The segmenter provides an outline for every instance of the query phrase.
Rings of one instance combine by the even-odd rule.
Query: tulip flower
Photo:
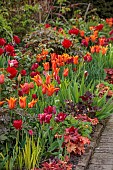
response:
[[[4,46],[6,44],[6,40],[4,38],[0,38],[0,46]]]
[[[51,84],[47,86],[46,92],[48,96],[52,96],[55,91],[56,93],[59,89],[60,88],[56,88]]]
[[[42,93],[45,94],[46,94],[47,90],[47,86],[48,85],[44,84],[42,86]]]
[[[52,114],[42,113],[44,114],[38,114],[38,118],[41,124],[44,123],[50,123],[51,117],[52,119]]]
[[[20,74],[22,75],[20,76],[26,76],[27,73],[26,70],[22,69],[24,70],[21,70]]]
[[[91,62],[92,60],[92,56],[88,53],[83,57],[84,59],[84,61]]]
[[[69,49],[71,45],[72,47],[72,43],[69,39],[65,39],[62,41],[62,45],[63,47],[68,49],[68,47]]]
[[[79,33],[81,37],[84,37],[85,34],[84,30],[79,30]]]
[[[74,65],[78,64],[78,59],[79,57],[78,56],[74,56],[73,59],[73,64],[76,64]]]
[[[37,94],[32,94],[32,99],[37,99]]]
[[[19,64],[17,60],[15,59],[13,60],[8,60],[8,63],[9,67],[13,67],[18,68],[18,64]]]
[[[10,78],[11,79],[15,77],[16,77],[18,71],[13,67],[9,67],[5,70],[9,73],[10,73],[9,79]]]
[[[49,62],[45,62],[44,64],[43,62],[43,66],[45,71],[49,71],[50,65],[49,67]]]
[[[29,94],[30,89],[30,85],[28,83],[24,83],[24,85],[20,85],[22,89],[22,92],[25,94]]]
[[[48,106],[44,109],[44,113],[51,114],[56,114],[56,107],[54,106]]]
[[[71,28],[73,29],[70,29],[68,33],[70,34],[77,35],[79,34],[79,29],[75,28]]]
[[[8,100],[9,109],[14,109],[15,107],[15,106],[17,99],[12,97],[9,98],[11,99],[6,99],[7,102]]]
[[[52,76],[48,75],[46,77],[46,82],[45,82],[47,85],[51,83],[51,77]]]
[[[65,119],[67,115],[67,114],[61,112],[55,117],[55,121],[58,122],[63,122]]]
[[[19,104],[21,108],[25,108],[26,106],[26,99],[27,97],[26,96],[22,97],[23,96],[19,97]]]
[[[21,43],[20,42],[20,38],[18,36],[14,35],[13,38],[14,42],[17,44]]]
[[[64,68],[63,75],[65,77],[67,77],[69,72],[69,69],[67,67],[65,70]]]
[[[21,119],[19,120],[14,120],[13,122],[13,126],[16,128],[14,129],[21,130],[22,128],[22,120]]]
[[[38,75],[34,76],[34,78],[30,78],[36,82],[37,86],[41,86],[42,84],[42,80],[40,76],[41,75]]]
[[[30,108],[35,107],[33,106],[37,103],[38,99],[34,100],[33,98],[32,100],[29,104],[28,102],[28,107]]]
[[[33,130],[31,128],[28,132],[31,137],[33,134]]]
[[[5,102],[6,101],[0,101],[0,107],[2,107]]]
[[[0,74],[0,84],[3,84],[5,80],[5,78],[4,74]]]
[[[3,48],[0,48],[0,57],[4,52]]]

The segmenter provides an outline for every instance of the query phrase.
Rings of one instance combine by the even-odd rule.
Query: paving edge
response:
[[[97,125],[91,139],[91,143],[90,144],[87,148],[85,152],[81,157],[77,165],[73,170],[86,170],[86,168],[87,168],[92,155],[93,155],[94,151],[96,147],[99,142],[100,137],[105,127],[107,122],[108,122],[109,118],[108,118],[104,120],[103,119],[101,123],[97,124]]]

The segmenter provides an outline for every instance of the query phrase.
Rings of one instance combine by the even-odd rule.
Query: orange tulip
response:
[[[70,58],[69,54],[65,53],[62,55],[62,60],[63,62],[67,62],[69,60],[67,59],[71,59]]]
[[[48,85],[44,84],[42,86],[42,93],[45,94],[46,94],[47,90],[47,86]]]
[[[73,62],[74,64],[78,64],[78,56],[74,56],[73,58]]]
[[[97,37],[98,37],[98,30],[97,30],[92,33]]]
[[[47,75],[46,78],[46,83],[47,85],[50,84],[51,80],[51,76],[49,75]]]
[[[49,68],[49,62],[45,62],[44,64],[43,62],[43,66],[45,71],[49,71],[50,66]]]
[[[106,38],[102,37],[104,38],[99,38],[99,45],[103,46],[105,44]]]
[[[60,68],[56,68],[53,73],[54,78],[55,77],[58,76]]]
[[[61,67],[65,65],[65,63],[63,62],[59,62],[57,63],[58,67]]]
[[[43,49],[41,54],[44,55],[48,55],[48,50]]]
[[[50,54],[51,58],[51,61],[55,60],[57,58],[57,54],[56,53],[52,53]]]
[[[105,55],[108,49],[107,47],[102,47],[101,49],[102,55]]]
[[[28,104],[29,109],[30,108],[35,107],[33,106],[37,103],[38,99],[34,100],[34,99],[29,103]]]
[[[67,77],[69,72],[69,69],[67,67],[65,70],[64,68],[63,75],[65,77]]]
[[[2,107],[5,102],[6,101],[0,101],[0,107]]]
[[[91,46],[93,47],[90,47],[90,50],[92,54],[95,52],[95,46]]]
[[[0,74],[0,84],[3,84],[5,80],[5,78],[4,74]]]
[[[84,37],[85,33],[84,30],[79,30],[80,36],[83,37]]]
[[[41,86],[42,84],[42,80],[40,76],[41,75],[36,74],[38,75],[34,76],[34,78],[30,78],[36,82],[37,86]]]
[[[26,97],[27,99],[26,95],[25,97],[20,96],[22,97],[19,97],[19,104],[21,108],[25,108],[26,106]]]
[[[100,46],[96,45],[95,48],[95,52],[98,53],[100,52]]]
[[[46,91],[48,96],[52,96],[54,92],[58,91],[59,89],[60,88],[55,88],[51,83],[49,86],[48,84],[47,90],[48,91]]]
[[[90,38],[91,37],[85,37],[86,42],[89,42]]]
[[[57,65],[55,61],[50,62],[52,63],[52,70],[54,71],[57,67]]]
[[[94,26],[90,26],[89,28],[91,31],[94,30]]]
[[[90,38],[92,42],[95,42],[97,37],[94,35],[90,35]]]
[[[36,60],[39,62],[40,62],[42,57],[41,54],[39,54],[36,56]]]
[[[12,97],[9,98],[11,99],[6,99],[7,102],[8,100],[9,109],[14,109],[17,99]]]

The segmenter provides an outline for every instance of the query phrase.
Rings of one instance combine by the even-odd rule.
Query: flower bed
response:
[[[103,126],[99,122],[109,116],[113,111],[112,94],[110,90],[112,89],[112,83],[105,91],[105,86],[97,85],[101,82],[104,82],[105,76],[104,68],[107,68],[112,65],[111,56],[112,58],[112,29],[106,24],[109,23],[107,19],[107,23],[103,21],[104,23],[83,29],[75,27],[69,26],[64,29],[50,26],[52,25],[46,24],[37,31],[32,33],[29,37],[25,38],[25,42],[21,42],[18,36],[13,36],[12,42],[8,42],[5,38],[0,38],[0,120],[1,124],[0,137],[0,167],[7,170],[12,169],[42,170],[63,169],[70,170],[74,168],[70,158],[74,157],[76,164],[78,162],[78,166],[74,167],[77,169],[80,166],[86,167],[87,163],[78,161],[83,154],[88,156],[88,161],[92,152],[90,148],[94,148],[95,143],[91,142],[93,137],[91,135],[95,126],[100,128],[98,132],[97,139]],[[104,29],[110,32],[108,37],[105,36]],[[108,100],[105,98],[110,94],[111,94]],[[90,154],[86,152],[89,149]],[[37,39],[36,36],[40,36]]]

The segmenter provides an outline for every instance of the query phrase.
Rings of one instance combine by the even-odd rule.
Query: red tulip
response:
[[[6,52],[10,53],[14,52],[14,46],[13,46],[9,44],[8,43],[5,47]]]
[[[6,43],[5,39],[4,38],[0,38],[0,46],[4,46]]]
[[[47,23],[45,24],[45,28],[47,28],[51,27],[51,25]]]
[[[30,129],[28,132],[31,137],[33,134],[33,130]]]
[[[55,117],[55,121],[58,122],[63,122],[65,119],[67,115],[67,114],[61,112]]]
[[[20,74],[23,76],[26,76],[27,73],[26,70],[22,69],[24,70],[21,70]]]
[[[1,47],[0,49],[0,54],[1,56],[4,52],[4,51]]]
[[[73,28],[69,30],[69,34],[71,34],[78,35],[79,33],[79,29],[75,28]]]
[[[51,117],[52,119],[52,114],[42,113],[44,114],[38,114],[38,118],[41,124],[44,123],[50,123]]]
[[[33,71],[38,68],[39,64],[38,66],[38,63],[33,63],[31,67],[32,72]]]
[[[95,29],[96,30],[101,31],[103,29],[104,25],[102,24],[100,24],[94,27]]]
[[[85,59],[83,60],[89,62],[92,61],[92,56],[88,53],[83,57]]]
[[[62,45],[63,47],[68,49],[72,44],[72,43],[69,39],[65,39],[62,41]]]
[[[15,35],[14,37],[13,35],[13,39],[16,44],[19,44],[20,42],[20,38],[19,37]]]
[[[5,70],[9,73],[10,73],[9,79],[10,78],[11,79],[15,77],[16,76],[18,71],[13,67],[9,67]]]
[[[14,120],[13,123],[13,127],[14,125],[15,129],[20,130],[22,129],[22,120]]]
[[[14,60],[9,60],[8,63],[10,67],[14,67],[17,68],[18,66],[18,62],[15,58]]]
[[[32,99],[37,99],[37,94],[32,94]]]

